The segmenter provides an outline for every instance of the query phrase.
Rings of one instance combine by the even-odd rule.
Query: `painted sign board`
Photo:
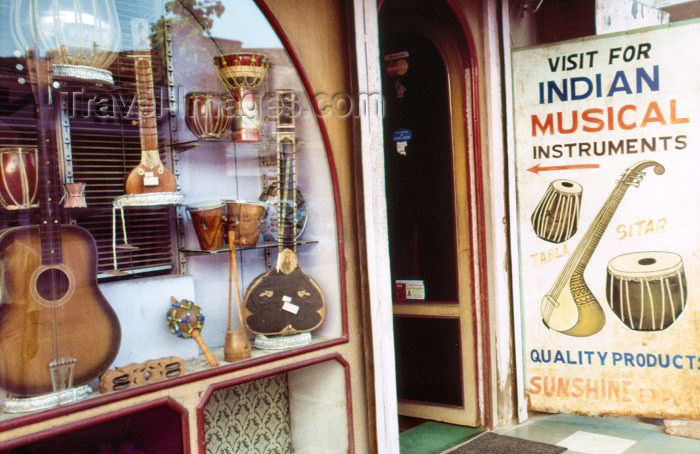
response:
[[[695,45],[700,34],[700,22],[688,22],[516,50],[512,53],[515,142],[514,173],[516,181],[517,245],[513,260],[518,262],[520,288],[516,289],[522,312],[527,393],[532,410],[589,414],[629,414],[658,417],[700,418],[700,47]]]

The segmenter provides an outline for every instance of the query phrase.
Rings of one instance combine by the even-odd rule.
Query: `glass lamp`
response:
[[[86,81],[113,85],[112,73],[106,69],[115,61],[121,41],[121,31],[114,0],[25,0],[11,2],[12,28],[13,38],[23,51],[29,48],[34,48],[51,60],[54,79]]]

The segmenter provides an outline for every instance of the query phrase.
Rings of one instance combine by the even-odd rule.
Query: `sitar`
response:
[[[570,336],[583,337],[593,335],[602,329],[605,323],[605,315],[600,304],[589,288],[584,278],[584,271],[627,190],[631,186],[638,187],[644,175],[643,170],[652,166],[657,175],[662,175],[666,169],[658,162],[647,160],[638,162],[626,170],[563,268],[549,292],[543,298],[541,304],[541,314],[544,324],[549,328]]]
[[[164,166],[160,158],[158,143],[157,118],[155,106],[155,97],[153,87],[153,75],[150,50],[135,52],[133,55],[137,94],[138,117],[141,146],[141,161],[129,174],[125,183],[125,193],[130,194],[157,193],[162,192],[175,192],[177,188],[177,182],[173,173]]]
[[[294,127],[279,128],[274,137],[277,144],[277,160],[279,197],[277,210],[279,214],[277,238],[278,242],[278,258],[276,266],[254,279],[247,290],[244,300],[243,315],[247,326],[253,333],[267,335],[287,335],[307,332],[316,328],[324,321],[326,314],[326,303],[320,288],[313,278],[304,272],[299,265],[296,253],[297,235],[297,195],[295,179],[296,169],[295,163],[296,149],[296,140]]]
[[[19,396],[32,396],[84,384],[97,377],[110,366],[116,355],[120,344],[121,332],[117,316],[97,285],[97,251],[95,241],[88,231],[75,225],[61,224],[61,198],[54,107],[48,63],[30,51],[28,55],[28,69],[37,107],[37,116],[40,181],[40,224],[9,228],[0,233],[0,388]]]

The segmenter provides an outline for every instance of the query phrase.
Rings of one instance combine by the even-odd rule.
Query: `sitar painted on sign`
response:
[[[697,295],[700,282],[700,186],[695,184],[700,163],[700,78],[700,50],[688,45],[700,34],[700,25],[697,21],[516,50],[512,55],[516,155],[512,165],[516,180],[517,254],[513,255],[521,286],[516,290],[523,316],[526,389],[533,410],[593,414],[630,414],[659,417],[700,418],[700,302]]]

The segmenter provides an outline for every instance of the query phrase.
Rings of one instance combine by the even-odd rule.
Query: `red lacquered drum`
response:
[[[220,201],[212,201],[188,205],[186,208],[192,219],[193,226],[201,249],[206,251],[210,251],[220,249],[224,247],[224,203]]]
[[[221,138],[231,126],[234,115],[234,104],[231,96],[227,93],[200,91],[196,91],[187,94],[185,98],[185,120],[186,124],[192,133],[200,140],[217,140]]]
[[[269,59],[265,55],[253,53],[232,53],[215,57],[214,62],[218,68],[220,77],[233,97],[234,103],[234,116],[232,130],[232,141],[251,142],[261,141],[259,113],[254,92],[263,80],[269,66]]]
[[[256,245],[262,229],[266,209],[265,204],[257,202],[248,202],[236,200],[225,200],[227,212],[227,226],[228,230],[233,230],[235,234],[235,244],[238,246],[245,246],[252,247]]]
[[[0,205],[4,208],[10,210],[26,209],[38,207],[38,174],[37,170],[38,152],[37,148],[0,148]]]

